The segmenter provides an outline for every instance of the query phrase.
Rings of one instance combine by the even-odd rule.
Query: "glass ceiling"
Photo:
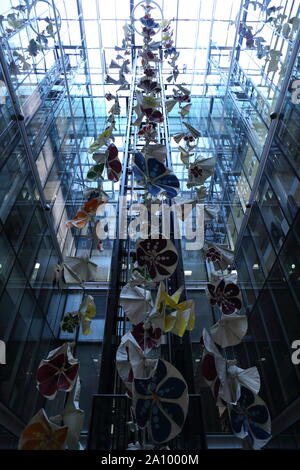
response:
[[[285,39],[280,32],[281,25],[299,14],[299,2],[295,0],[248,1],[244,0],[215,0],[156,0],[162,10],[164,19],[173,19],[172,27],[174,31],[175,46],[181,53],[177,62],[181,73],[179,81],[191,86],[192,95],[212,95],[206,86],[220,83],[220,76],[225,73],[223,83],[228,79],[231,61],[236,58],[241,68],[259,89],[263,100],[273,100],[284,74],[284,66],[280,72],[267,73],[265,57],[258,59],[256,50],[245,46],[245,39],[238,55],[232,53],[240,43],[239,25],[244,22],[251,28],[253,33],[260,32],[256,36],[262,37],[272,50],[279,51],[281,64],[284,64],[289,54],[291,41]],[[110,62],[115,56],[115,46],[121,46],[124,35],[123,25],[130,23],[130,8],[136,8],[137,19],[139,19],[139,0],[112,0],[108,2],[103,0],[55,0],[55,5],[60,15],[62,26],[60,32],[61,45],[70,53],[70,48],[82,58],[82,45],[84,45],[86,53],[82,83],[86,85],[87,73],[93,96],[103,96],[105,92],[103,86]],[[11,8],[23,4],[31,4],[31,0],[0,0],[0,14],[6,15],[11,12]],[[265,22],[265,13],[258,5],[263,4],[279,9],[274,16],[282,15],[275,25]],[[46,15],[53,0],[40,0],[35,12],[37,16]],[[25,43],[22,32],[15,32],[9,43]],[[135,33],[135,45],[142,45],[142,37]],[[168,73],[168,64],[163,72]]]

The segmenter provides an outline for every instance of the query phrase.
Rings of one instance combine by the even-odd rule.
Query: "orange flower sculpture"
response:
[[[18,448],[20,450],[64,450],[66,442],[68,427],[66,426],[61,427],[50,422],[43,408],[31,419],[31,420],[22,432],[20,438]]]
[[[66,222],[66,227],[70,228],[74,226],[80,229],[84,228],[87,224],[96,214],[98,208],[102,205],[106,203],[108,199],[107,194],[106,196],[104,192],[100,197],[98,197],[88,200],[83,206],[81,210],[77,212],[76,216]]]

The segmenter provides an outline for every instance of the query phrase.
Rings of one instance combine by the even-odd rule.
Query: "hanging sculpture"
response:
[[[148,239],[138,242],[137,247],[137,262],[139,267],[146,267],[150,276],[153,281],[159,281],[168,277],[173,274],[176,269],[178,261],[178,256],[177,251],[171,240],[162,239]]]
[[[89,335],[91,332],[91,326],[92,320],[96,315],[96,308],[93,297],[87,294],[83,300],[80,305],[78,311],[69,312],[65,315],[61,323],[61,330],[70,333],[74,333],[81,323],[82,331],[83,335]]]
[[[271,418],[267,407],[264,401],[257,395],[245,387],[242,387],[240,399],[235,406],[229,406],[229,412],[232,429],[236,436],[242,439],[248,435],[253,449],[260,449],[267,444],[267,443],[271,438]]]
[[[134,411],[138,426],[143,429],[148,425],[149,431],[155,443],[161,443],[166,442],[175,437],[181,430],[187,414],[189,399],[187,385],[183,378],[177,369],[168,362],[163,360],[158,360],[156,368],[150,377],[142,379],[134,378],[134,384],[133,395]]]
[[[66,426],[61,427],[49,421],[44,409],[42,409],[32,418],[21,433],[18,446],[18,450],[64,450],[66,445],[68,427]]]
[[[71,343],[64,343],[62,346],[54,350],[50,351],[46,359],[43,359],[40,364],[37,371],[37,383],[38,389],[42,395],[51,400],[54,399],[58,391],[71,391],[76,381],[79,370],[79,361],[73,357],[71,350]]]
[[[178,103],[183,130],[172,136],[179,147],[180,156],[188,172],[187,188],[192,188],[196,195],[187,201],[204,204],[205,224],[209,225],[219,213],[220,206],[205,204],[207,180],[214,175],[216,158],[211,156],[198,158],[197,153],[201,132],[184,119],[189,115],[192,104],[191,91],[183,86],[174,84],[173,94],[162,104],[162,85],[157,77],[158,65],[163,61],[157,50],[162,47],[164,57],[173,70],[166,82],[176,82],[179,74],[177,62],[180,53],[176,50],[170,21],[152,19],[151,10],[156,7],[162,13],[158,4],[151,0],[146,0],[135,5],[143,7],[145,13],[140,20],[140,31],[137,31],[134,17],[131,24],[124,27],[125,37],[121,47],[116,47],[116,60],[112,59],[109,67],[119,75],[117,80],[110,75],[106,75],[106,84],[121,85],[115,95],[106,92],[105,99],[113,103],[108,112],[106,127],[88,149],[95,163],[87,172],[87,182],[97,181],[97,188],[85,188],[84,196],[88,199],[75,216],[66,223],[68,228],[83,229],[93,223],[98,209],[108,201],[108,195],[102,190],[103,174],[106,167],[107,179],[114,183],[119,181],[122,171],[114,136],[116,118],[121,112],[118,91],[130,89],[125,75],[130,73],[129,60],[123,57],[131,54],[132,35],[135,30],[143,36],[144,45],[139,51],[143,73],[138,82],[135,95],[136,105],[133,109],[137,115],[135,123],[137,137],[142,140],[143,147],[133,153],[132,170],[146,201],[159,198],[168,202],[175,201],[180,189],[179,180],[166,163],[168,155],[166,143],[159,140],[158,126],[165,122],[164,109],[170,114]],[[173,242],[159,235],[158,239],[147,238],[138,240],[136,248],[136,263],[131,278],[121,290],[120,304],[132,326],[122,337],[116,353],[116,368],[132,402],[133,428],[142,430],[143,437],[139,443],[136,439],[131,447],[136,449],[165,443],[179,434],[186,419],[189,401],[187,384],[178,370],[166,360],[149,358],[149,353],[157,352],[166,332],[181,338],[195,327],[195,305],[193,300],[180,300],[183,287],[170,296],[166,288],[168,280],[175,272],[178,265],[178,254]],[[237,314],[242,308],[241,293],[238,285],[223,272],[233,263],[233,251],[227,246],[207,240],[204,250],[205,259],[218,271],[212,275],[207,287],[207,293],[211,306],[219,306],[222,316],[210,329],[210,333],[203,331],[202,373],[219,407],[228,406],[233,432],[242,438],[249,434],[253,448],[259,448],[270,439],[270,415],[264,403],[258,396],[260,379],[256,366],[243,371],[233,360],[227,360],[222,348],[238,345],[247,332],[247,317]],[[34,416],[21,435],[20,448],[70,449],[77,449],[84,416],[78,405],[79,361],[73,357],[70,344],[66,343],[48,354],[47,358],[41,361],[37,373],[38,390],[48,399],[54,399],[58,391],[71,391],[62,414],[52,419],[68,426],[60,427],[49,421],[43,410]],[[56,267],[56,283],[61,286],[71,284],[82,286],[84,282],[97,279],[97,266],[87,258],[69,258]],[[62,330],[73,334],[81,325],[83,334],[89,334],[92,320],[96,313],[95,303],[91,296],[85,296],[78,310],[65,315],[61,324]],[[246,25],[241,25],[240,34],[245,37],[249,48],[256,47],[261,56],[271,56],[263,37],[259,37]],[[160,282],[154,305],[150,290]],[[154,41],[154,37],[161,30],[162,41]],[[270,70],[276,66],[274,60],[269,65]],[[34,53],[34,43],[30,49]]]

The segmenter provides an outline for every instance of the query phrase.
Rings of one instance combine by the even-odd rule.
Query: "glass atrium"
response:
[[[74,429],[70,423],[63,448],[82,450],[171,449],[300,449],[300,367],[293,354],[300,345],[300,6],[299,0],[144,0],[1,0],[0,5],[0,244],[0,449],[26,448],[24,429],[37,417],[61,427],[69,425],[63,415],[69,402],[82,411]],[[132,356],[137,351],[143,361],[172,364],[186,387],[184,422],[174,421],[168,439],[158,439],[152,419],[142,425],[138,417],[137,382],[155,373],[135,375]],[[159,340],[146,354],[146,327],[144,322],[142,346],[124,346],[122,360],[117,360],[122,342],[136,327],[121,296],[125,286],[140,286],[140,295],[149,292],[152,313],[155,309],[159,286],[171,297],[182,285],[182,301],[193,300],[195,325],[186,322],[182,336],[163,326]],[[175,205],[169,235],[178,259],[174,271],[158,280],[136,279],[141,239],[152,238],[139,227],[136,237],[121,237],[120,220],[128,224],[146,207],[146,221],[151,201],[162,215]],[[155,144],[166,155],[164,164],[179,185],[174,199],[166,191],[155,192],[154,178],[137,179],[137,154],[148,164],[143,137],[147,125],[156,133]],[[54,397],[42,388],[38,373],[51,351],[65,347],[80,364],[80,377],[66,379],[69,387],[56,384]],[[240,341],[208,347],[212,326],[233,315],[244,318],[248,325]],[[268,415],[262,432],[245,411],[249,432],[239,433],[234,425],[234,410],[244,410],[241,395],[246,388]],[[200,247],[189,249],[193,239],[183,230],[184,220],[179,221],[181,237],[175,237],[178,208],[192,200],[191,222],[200,239]],[[224,314],[221,292],[214,290],[221,278],[239,291],[236,297],[242,306]],[[66,273],[70,259],[90,263],[94,275],[67,282]],[[200,159],[214,161],[201,185],[191,182],[191,165]],[[117,147],[122,172],[106,162],[93,179],[90,170],[100,166],[111,145]],[[227,373],[205,374],[206,354],[215,363],[220,354]],[[213,247],[225,250],[231,262],[218,264],[207,253]],[[96,198],[105,197],[105,206],[89,213],[86,205],[96,191]],[[140,19],[152,11],[155,34],[144,32]],[[140,104],[146,96],[159,103],[154,114]],[[147,68],[154,73],[148,80],[156,83],[156,91],[146,89],[144,73]],[[235,374],[227,372],[235,365],[248,372],[246,383]],[[107,127],[113,126],[113,138],[95,146]],[[93,314],[81,313],[83,300],[92,297]],[[77,327],[67,329],[65,324],[71,313],[77,312]],[[170,303],[165,312],[165,319],[181,313]],[[225,391],[231,387],[238,396],[227,401]],[[257,394],[247,387],[252,372]],[[152,413],[159,399],[152,389]],[[198,144],[184,148],[188,136]],[[147,33],[158,46],[150,48]],[[99,236],[100,220],[107,222]],[[171,414],[166,407],[164,417],[168,422]],[[144,56],[149,50],[157,60]]]

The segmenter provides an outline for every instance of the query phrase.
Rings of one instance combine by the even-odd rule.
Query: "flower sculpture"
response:
[[[224,315],[210,328],[210,332],[213,339],[215,343],[219,345],[223,348],[236,345],[240,343],[247,332],[248,327],[248,323],[247,316],[243,315],[231,314],[233,315]]]
[[[68,426],[58,426],[50,422],[43,408],[31,419],[31,420],[22,432],[20,438],[18,446],[18,450],[64,450],[66,442],[68,430]]]
[[[113,135],[114,126],[112,125],[106,128],[91,145],[89,148],[89,153],[93,153],[103,146],[107,144],[107,143],[111,138],[113,141]]]
[[[216,365],[214,356],[205,350],[203,356],[201,366],[202,375],[207,384],[211,389],[213,396],[216,401],[218,400],[219,392],[221,384],[216,368]],[[221,403],[216,402],[219,404]]]
[[[234,252],[229,249],[227,245],[218,244],[211,242],[206,242],[205,245],[204,253],[206,257],[207,261],[212,261],[216,269],[220,269],[223,270],[227,268],[227,267],[234,262]]]
[[[147,146],[150,142],[156,142],[157,138],[157,132],[153,124],[147,124],[149,125],[142,126],[138,133],[138,136],[144,138]]]
[[[151,78],[155,76],[156,75],[156,71],[152,67],[148,65],[149,66],[144,67],[144,73],[146,77]]]
[[[73,357],[71,350],[71,343],[66,343],[54,350],[50,351],[46,359],[42,360],[37,371],[37,377],[38,389],[42,395],[49,399],[54,399],[58,391],[70,391],[73,387],[79,371],[79,361]]]
[[[268,409],[265,403],[261,398],[246,387],[241,387],[241,395],[237,403],[237,405],[229,407],[230,419],[233,431],[236,436],[240,438],[245,438],[248,434],[253,449],[260,449],[271,439],[271,421]]]
[[[145,355],[145,351],[141,348],[132,334],[132,332],[127,332],[122,338],[116,354],[116,364],[118,373],[123,382],[130,397],[132,398],[133,381],[135,377],[139,378],[147,376],[155,369],[157,360],[155,359],[147,359]]]
[[[119,181],[120,175],[122,171],[122,166],[120,161],[118,157],[118,150],[117,148],[114,144],[110,144],[107,150],[107,157],[106,161],[107,175],[108,179],[115,182]]]
[[[91,261],[86,257],[66,257],[63,263],[55,266],[55,275],[54,284],[61,286],[65,284],[72,284],[79,285],[87,281],[93,281],[97,279],[97,265]]]
[[[168,362],[163,360],[158,360],[156,368],[150,377],[143,379],[134,378],[134,390],[133,397],[134,409],[137,423],[140,428],[145,428],[148,423],[153,442],[160,443],[166,442],[175,437],[181,430],[184,424],[188,407],[188,393],[187,384],[177,369]]]
[[[159,111],[152,108],[144,108],[142,107],[141,109],[144,114],[145,114],[149,122],[156,123],[162,123],[164,119],[162,113]]]
[[[209,261],[215,262],[218,261],[220,262],[222,258],[222,256],[220,252],[215,249],[215,248],[212,247],[208,249],[205,254],[206,255],[206,259]]]
[[[178,262],[178,255],[174,245],[170,240],[162,239],[147,239],[139,242],[137,246],[137,260],[138,266],[142,268],[146,266],[151,278],[156,281],[162,280],[174,273]]]
[[[101,180],[105,165],[104,163],[100,163],[91,167],[87,173],[87,179],[93,181],[99,179]]]
[[[147,352],[154,348],[158,347],[160,345],[162,332],[160,328],[146,327],[142,321],[141,323],[135,325],[132,331],[133,336],[141,348]]]
[[[152,300],[151,293],[145,289],[137,286],[133,286],[127,283],[122,289],[120,295],[120,304],[124,310],[125,314],[129,319],[132,324],[136,325],[143,321],[148,313],[151,311],[152,305]]]
[[[220,351],[214,343],[209,333],[204,328],[203,333],[203,338],[204,348],[201,365],[203,377],[210,388],[217,403],[217,406],[222,406],[227,403],[230,404],[236,404],[240,398],[241,394],[241,390],[243,386],[248,388],[252,392],[256,394],[259,392],[261,383],[259,373],[256,367],[252,367],[247,369],[242,369],[237,366],[235,360],[228,360],[222,355]]]
[[[109,197],[103,192],[100,197],[98,197],[88,200],[83,206],[81,210],[77,212],[76,216],[66,222],[67,229],[73,226],[80,229],[84,228],[88,223],[96,214],[98,208],[106,203]]]
[[[155,198],[159,193],[164,192],[169,199],[173,198],[178,194],[180,186],[178,178],[161,162],[154,158],[147,158],[147,160],[141,152],[137,152],[134,156],[133,163],[133,171],[137,180],[147,185],[147,189]]]
[[[141,23],[147,27],[148,28],[158,28],[159,26],[159,24],[155,22],[153,18],[150,17],[150,15],[146,15],[140,19]]]
[[[83,300],[79,308],[79,312],[81,321],[82,331],[83,335],[88,336],[91,332],[91,326],[92,320],[96,315],[96,307],[93,296],[87,295]]]
[[[238,312],[242,308],[241,293],[239,287],[235,283],[231,282],[227,282],[223,279],[214,284],[210,283],[207,284],[207,294],[211,305],[214,306],[218,305],[224,315],[232,314]]]
[[[206,180],[208,178],[214,174],[215,168],[215,158],[204,158],[198,160],[189,166],[189,178],[187,184],[188,188],[195,186],[201,186]]]
[[[87,173],[87,177],[89,180],[93,180],[97,179],[102,178],[102,174],[105,166],[107,169],[107,175],[108,179],[115,182],[119,181],[119,178],[122,171],[122,166],[120,161],[118,157],[118,150],[116,146],[112,142],[107,148],[106,153],[94,153],[93,158],[97,164],[92,167]]]
[[[183,287],[177,290],[172,296],[168,295],[162,282],[161,281],[156,300],[155,305],[147,319],[154,327],[160,328],[165,332],[170,332],[181,337],[183,336],[186,330],[191,331],[195,325],[195,308],[193,300],[187,300],[179,303],[180,297],[183,291]]]
[[[74,333],[80,324],[80,317],[77,311],[73,312],[68,312],[64,317],[61,323],[61,327],[62,331],[66,332],[71,334]]]
[[[152,80],[148,78],[143,78],[138,85],[138,87],[145,91],[147,93],[159,93],[161,92],[161,88],[158,82],[156,81],[152,81]]]

